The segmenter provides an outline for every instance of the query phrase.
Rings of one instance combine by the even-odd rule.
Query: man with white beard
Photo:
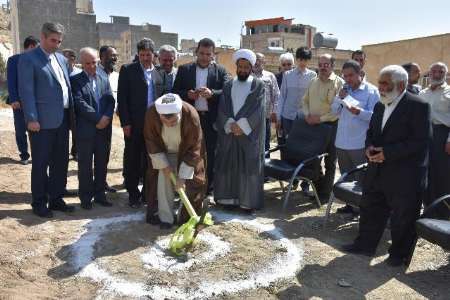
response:
[[[418,95],[431,106],[431,119],[433,126],[433,130],[432,145],[430,151],[430,159],[428,189],[428,194],[426,200],[428,206],[433,201],[442,196],[450,193],[450,178],[449,174],[450,168],[450,87],[446,82],[446,77],[448,72],[448,68],[443,62],[438,62],[431,65],[429,72],[430,85]]]
[[[414,244],[416,235],[414,224],[419,215],[426,182],[426,172],[428,161],[428,145],[431,134],[430,111],[430,106],[422,101],[418,96],[406,92],[408,81],[408,74],[401,66],[391,65],[381,69],[378,84],[380,95],[380,102],[375,105],[373,115],[371,119],[365,143],[366,153],[369,163],[368,169],[363,182],[363,194],[360,209],[359,234],[353,244],[343,246],[342,251],[369,256],[373,256],[384,231],[388,218],[391,217],[391,232],[392,244],[389,250],[389,256],[386,262],[391,266],[399,266],[406,263]]]

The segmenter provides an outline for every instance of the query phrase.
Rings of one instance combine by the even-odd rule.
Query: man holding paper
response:
[[[366,162],[365,151],[365,144],[366,134],[375,104],[379,101],[380,96],[377,88],[371,84],[363,80],[361,74],[361,65],[356,61],[350,60],[343,64],[342,73],[345,81],[345,85],[334,99],[331,108],[333,113],[339,116],[338,126],[335,143],[339,167],[341,173],[347,172],[359,165]],[[348,205],[339,209],[337,213],[354,213],[353,208]],[[360,178],[352,178],[352,180],[357,180]]]

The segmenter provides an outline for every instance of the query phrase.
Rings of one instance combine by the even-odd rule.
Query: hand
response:
[[[123,129],[124,136],[127,138],[131,137],[131,133],[132,131],[131,125],[126,125],[128,126],[124,126]]]
[[[188,99],[193,100],[197,100],[199,97],[199,93],[198,91],[190,90],[188,92]]]
[[[201,87],[203,88],[199,88],[199,92],[200,96],[206,99],[208,99],[212,97],[213,95],[213,93],[209,88],[205,87]]]
[[[181,189],[183,189],[184,191],[185,187],[185,179],[182,179],[177,177],[175,188],[176,192],[177,191]]]
[[[383,163],[385,160],[383,149],[384,148],[380,147],[369,146],[366,150],[366,155],[370,162],[377,163]]]
[[[170,175],[173,171],[173,170],[171,166],[169,166],[167,167],[163,169],[162,168],[163,173],[168,180],[172,180],[170,179]]]
[[[315,125],[320,124],[320,117],[316,115],[308,115],[305,119],[308,124],[311,125]]]
[[[12,109],[15,110],[19,110],[21,109],[21,105],[19,101],[14,101],[16,102],[13,102],[10,104]]]
[[[345,89],[341,89],[339,93],[339,97],[342,99],[344,99],[348,94],[347,90]]]
[[[110,122],[110,118],[106,116],[102,116],[100,120],[96,125],[97,130],[98,129],[102,129],[106,128],[109,124]]]
[[[270,118],[272,123],[277,123],[277,117],[276,113],[272,112],[274,113],[271,113]]]
[[[445,151],[449,156],[450,154],[450,142],[447,142],[445,146]]]
[[[230,127],[231,132],[236,136],[239,136],[243,134],[243,131],[242,130],[236,122],[235,122],[231,124]]]
[[[40,130],[40,126],[39,122],[35,121],[30,121],[32,122],[28,122],[27,126],[29,131],[34,132],[39,132]]]
[[[361,111],[362,110],[358,107],[357,107],[351,106],[353,107],[347,107],[347,108],[351,113],[355,115],[359,115]]]

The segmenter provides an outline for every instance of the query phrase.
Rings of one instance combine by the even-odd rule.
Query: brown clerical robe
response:
[[[186,180],[186,193],[196,212],[200,214],[201,205],[206,192],[207,183],[206,172],[206,163],[205,146],[199,116],[194,107],[183,101],[181,116],[181,141],[179,145],[177,162],[179,167],[182,162],[194,168],[194,175],[192,180]],[[167,153],[167,148],[161,135],[162,131],[162,123],[154,105],[146,111],[144,127],[144,136],[148,154]],[[155,199],[156,195],[158,178],[158,170],[153,169],[147,171],[154,175],[147,177],[148,183],[148,199]],[[186,209],[183,208],[180,219],[183,223],[189,219]],[[157,209],[149,207],[147,213],[154,213]]]

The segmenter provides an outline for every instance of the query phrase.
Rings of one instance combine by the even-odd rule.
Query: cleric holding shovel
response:
[[[148,152],[152,161],[153,168],[159,170],[158,176],[149,179],[148,185],[156,185],[158,205],[158,213],[147,212],[147,222],[153,224],[160,224],[161,229],[170,229],[174,222],[173,208],[174,204],[174,191],[180,188],[185,188],[186,193],[197,213],[200,209],[206,192],[206,176],[205,171],[206,167],[205,146],[198,113],[194,107],[184,101],[176,94],[166,94],[157,99],[154,106],[148,109],[146,113],[144,128],[144,136]],[[181,212],[180,222],[183,223],[190,218],[184,206]],[[176,174],[177,181],[176,188],[172,183],[170,177],[171,172]]]

